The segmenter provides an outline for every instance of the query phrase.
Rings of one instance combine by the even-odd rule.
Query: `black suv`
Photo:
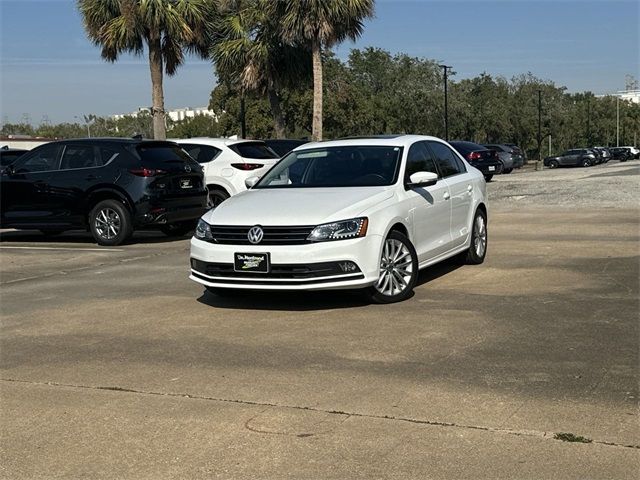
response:
[[[82,139],[51,142],[31,150],[2,171],[0,179],[1,200],[0,209],[0,228],[37,229],[48,235],[79,228],[89,229],[98,244],[114,246],[125,242],[137,228],[156,228],[169,235],[183,235],[193,228],[198,218],[206,212],[208,205],[208,194],[200,165],[173,142],[132,139],[105,138],[101,139]]]

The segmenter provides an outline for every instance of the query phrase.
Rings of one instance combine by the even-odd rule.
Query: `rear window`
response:
[[[198,163],[193,159],[180,147],[176,145],[161,143],[155,144],[150,142],[137,145],[135,149],[143,164],[148,165],[174,163],[186,163],[194,165],[198,165]]]
[[[244,158],[257,159],[278,159],[280,157],[262,142],[245,142],[241,143],[235,144],[229,146],[230,149],[239,155]]]

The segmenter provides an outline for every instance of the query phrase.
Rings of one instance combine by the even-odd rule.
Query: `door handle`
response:
[[[450,199],[450,195],[449,192],[445,192],[443,196],[444,200],[448,200]]]
[[[98,177],[94,175],[90,174],[85,177],[86,180],[94,180],[98,179]]]
[[[468,185],[467,190],[470,194],[471,193],[473,189],[472,185]]]

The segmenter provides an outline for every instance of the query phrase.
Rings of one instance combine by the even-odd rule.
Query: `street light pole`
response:
[[[541,103],[541,96],[542,90],[538,88],[538,131],[537,135],[538,157],[538,162],[542,161],[541,150],[542,135],[541,134],[541,112],[542,108]]]
[[[445,121],[445,140],[447,141],[449,140],[448,127],[448,90],[447,71],[451,69],[451,66],[443,65],[438,65],[443,69],[444,77],[444,99]]]
[[[616,98],[616,105],[617,109],[616,116],[616,126],[617,124],[616,133],[616,147],[619,147],[620,139],[620,121],[619,102],[620,98],[619,94]]]

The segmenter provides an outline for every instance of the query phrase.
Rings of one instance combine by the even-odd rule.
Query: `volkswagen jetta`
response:
[[[434,137],[404,135],[353,139],[306,144],[292,151],[259,179],[255,177],[247,179],[249,190],[229,199],[202,217],[191,242],[191,278],[217,294],[227,289],[274,289],[307,290],[364,288],[373,300],[382,304],[407,299],[416,284],[419,270],[458,254],[463,254],[469,264],[483,263],[487,246],[487,219],[486,186],[482,173],[471,166],[444,141]]]

